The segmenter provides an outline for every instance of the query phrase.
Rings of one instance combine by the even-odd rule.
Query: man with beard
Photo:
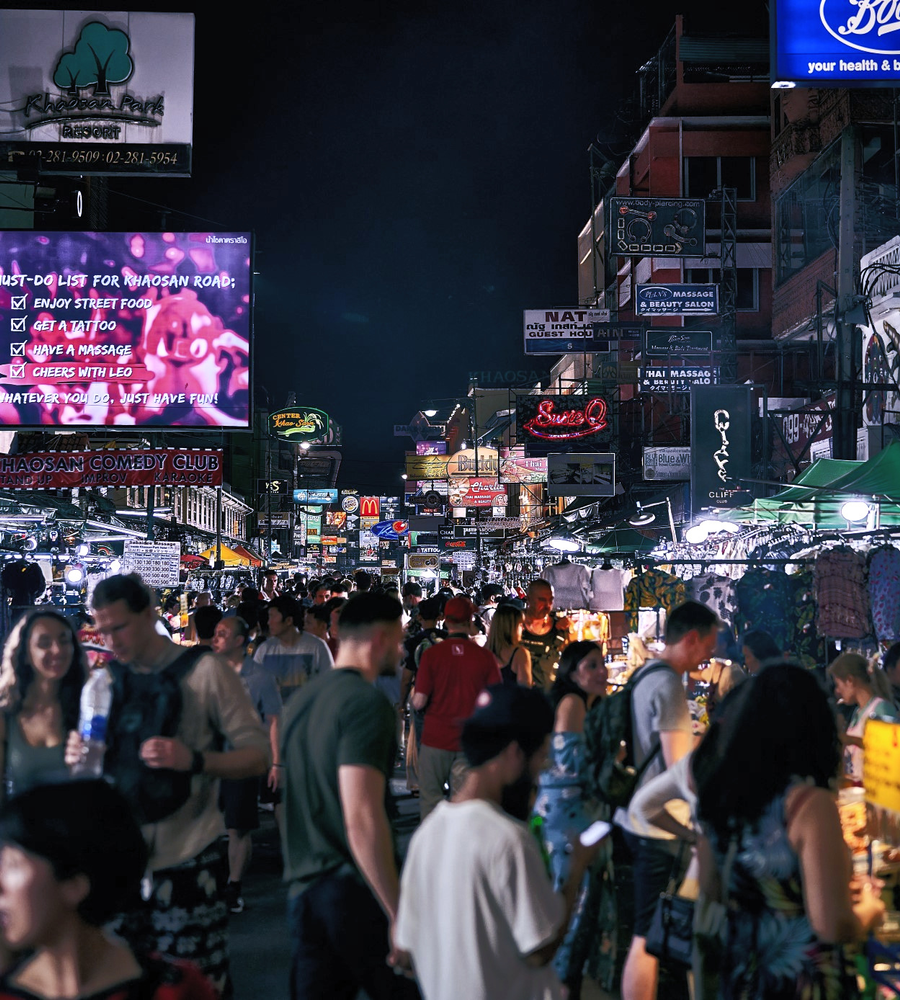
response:
[[[361,990],[374,999],[418,997],[415,986],[388,968],[389,931],[397,912],[399,885],[393,838],[386,805],[386,793],[397,750],[395,713],[389,701],[374,685],[377,677],[396,673],[403,635],[400,602],[386,595],[372,593],[353,596],[340,611],[340,647],[334,669],[317,675],[289,702],[282,724],[282,760],[285,766],[283,847],[293,949],[290,996],[295,1000],[353,1000]]]
[[[470,768],[463,785],[451,802],[440,803],[412,838],[402,880],[400,908],[394,931],[394,963],[416,973],[426,1000],[558,1000],[563,988],[549,964],[564,935],[583,874],[597,848],[585,848],[576,841],[569,878],[560,895],[554,893],[537,842],[526,823],[538,774],[544,765],[554,713],[542,691],[515,686],[493,685],[480,694],[473,714],[463,725],[461,743]]]

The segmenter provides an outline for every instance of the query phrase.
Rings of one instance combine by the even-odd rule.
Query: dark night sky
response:
[[[345,427],[342,484],[397,489],[406,439],[392,438],[392,424],[405,423],[426,399],[462,395],[469,370],[536,368],[521,353],[521,310],[577,302],[576,237],[591,212],[587,148],[594,136],[616,137],[616,108],[631,91],[635,69],[658,49],[680,10],[696,31],[705,25],[745,29],[747,20],[723,25],[720,2],[689,0],[674,7],[579,0],[405,0],[338,3],[302,1],[290,7],[274,4],[197,7],[193,178],[111,181],[111,188],[211,220],[215,229],[254,230],[257,236],[256,377],[279,406],[293,390],[300,401],[323,408]],[[159,213],[110,193],[110,229],[161,225]],[[739,17],[765,19],[762,0],[752,0]],[[199,222],[172,215],[168,228],[200,228]]]

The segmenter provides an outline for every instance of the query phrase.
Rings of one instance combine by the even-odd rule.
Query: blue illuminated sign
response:
[[[295,489],[293,492],[293,499],[295,503],[332,504],[337,503],[338,499],[338,489],[323,488],[321,489]]]
[[[897,85],[900,80],[900,5],[882,0],[777,0],[773,6],[771,77],[774,87],[792,85],[822,87]]]

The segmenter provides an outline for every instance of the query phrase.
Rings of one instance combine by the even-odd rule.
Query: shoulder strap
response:
[[[180,680],[188,673],[202,656],[212,651],[208,649],[194,646],[186,648],[174,661],[165,668],[162,672],[175,679]]]

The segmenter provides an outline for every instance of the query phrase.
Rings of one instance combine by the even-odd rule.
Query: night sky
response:
[[[164,224],[171,229],[253,230],[257,237],[256,385],[268,391],[276,407],[293,391],[298,400],[324,409],[345,428],[342,485],[397,492],[406,439],[392,437],[392,424],[405,422],[428,400],[462,395],[470,370],[541,368],[522,354],[521,310],[577,303],[576,239],[591,210],[587,147],[598,135],[612,152],[626,152],[619,106],[632,91],[635,69],[658,50],[680,10],[695,30],[720,26],[740,32],[767,17],[759,0],[724,22],[720,2],[692,0],[675,7],[580,0],[469,0],[301,3],[197,7],[192,179],[111,179],[110,229],[162,226],[161,211],[121,195],[143,198],[198,218],[170,214]]]

